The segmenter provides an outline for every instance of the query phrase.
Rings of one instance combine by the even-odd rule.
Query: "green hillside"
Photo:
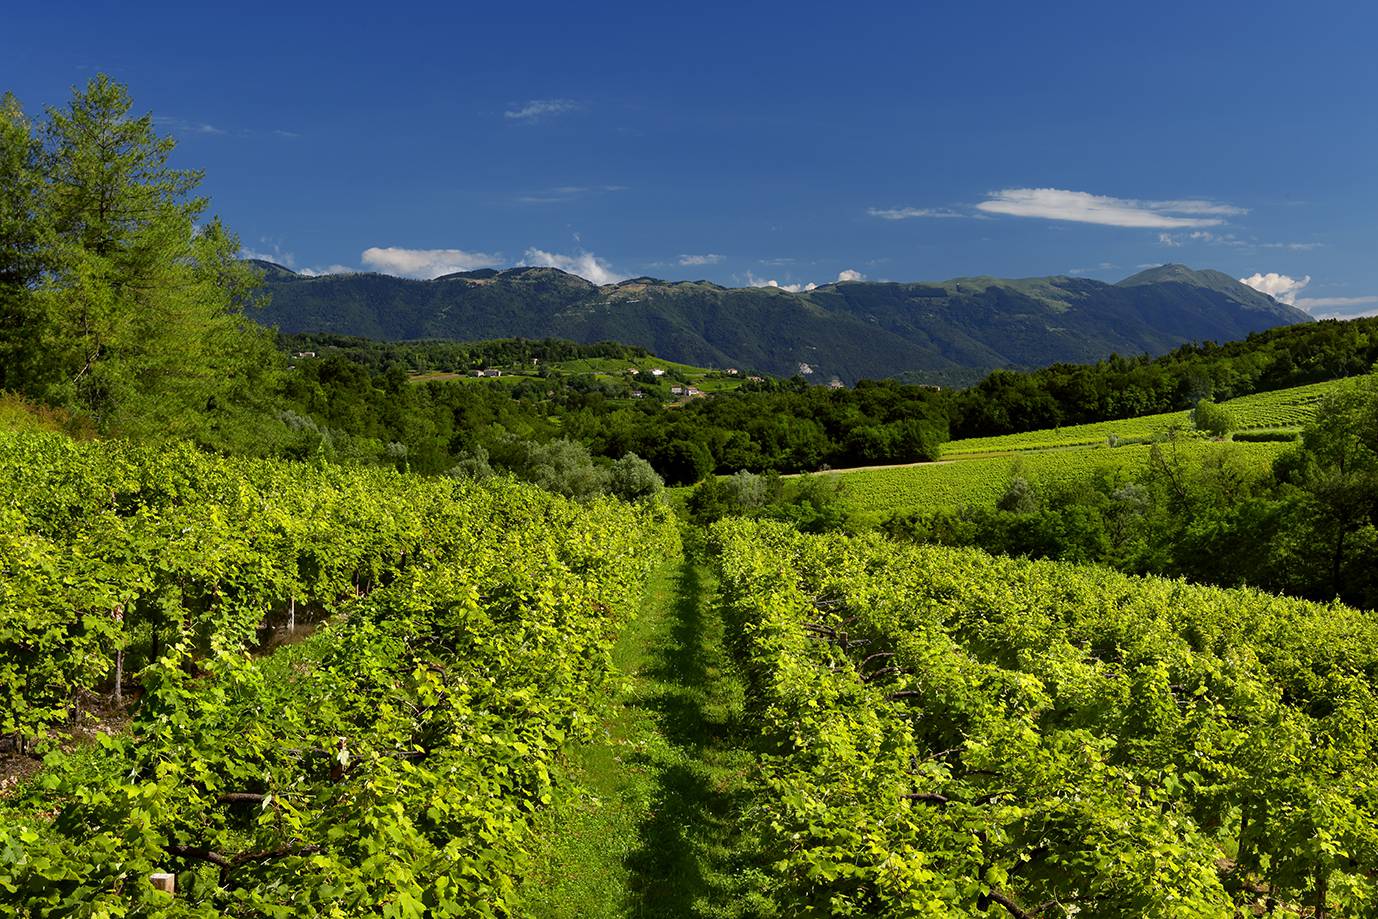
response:
[[[1157,280],[1140,275],[1119,285],[1068,277],[1013,280],[966,278],[940,283],[839,282],[796,293],[773,287],[733,289],[706,282],[669,282],[644,277],[601,286],[549,267],[463,272],[423,282],[373,274],[304,276],[258,261],[270,300],[258,319],[285,332],[326,332],[382,339],[561,337],[583,342],[610,340],[643,347],[662,357],[691,365],[752,367],[780,377],[801,373],[819,382],[905,375],[920,381],[948,385],[973,381],[991,369],[1096,360],[1112,354],[1163,353],[1190,340],[1234,340],[1261,329],[1309,321],[1307,316],[1216,272],[1195,272],[1178,265]]]

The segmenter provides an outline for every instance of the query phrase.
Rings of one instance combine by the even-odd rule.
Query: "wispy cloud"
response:
[[[678,264],[681,266],[701,266],[718,264],[724,260],[724,255],[713,253],[699,255],[691,254],[682,254],[678,256]]]
[[[1378,296],[1339,297],[1299,298],[1293,304],[1318,319],[1333,318],[1355,318],[1361,316],[1378,315]]]
[[[174,133],[186,135],[227,135],[229,131],[205,122],[170,116],[154,116],[153,121],[155,125],[168,129]]]
[[[863,281],[865,277],[861,272],[854,269],[845,269],[838,274],[837,282]]]
[[[1259,245],[1262,248],[1285,249],[1291,251],[1311,251],[1323,247],[1325,244],[1318,242],[1288,242],[1284,243],[1263,243]]]
[[[371,247],[363,251],[361,258],[363,264],[382,273],[403,277],[421,279],[431,279],[447,274],[484,268],[498,267],[504,261],[500,255],[456,249],[413,249],[398,247]]]
[[[584,104],[576,100],[565,98],[549,98],[547,99],[533,99],[505,111],[503,116],[510,120],[528,122],[577,111],[584,108]]]
[[[602,185],[563,185],[517,196],[514,200],[521,204],[546,204],[570,202],[596,195],[625,191],[628,186],[612,184]]]
[[[900,207],[884,208],[872,207],[867,210],[868,215],[882,219],[894,221],[921,218],[945,219],[958,218],[965,218],[973,216],[948,209],[920,208],[916,207]]]
[[[269,249],[255,249],[241,246],[239,253],[239,258],[270,262],[291,269],[295,269],[295,258],[293,253],[282,250],[278,245],[272,243]]]
[[[1317,242],[1259,242],[1254,239],[1242,238],[1232,233],[1223,233],[1206,230],[1195,230],[1188,233],[1176,233],[1162,232],[1158,236],[1159,243],[1166,247],[1177,248],[1190,243],[1250,249],[1274,249],[1303,252],[1321,248],[1324,244]]]
[[[1270,296],[1284,304],[1295,305],[1298,293],[1310,283],[1311,279],[1309,275],[1299,279],[1273,272],[1257,273],[1248,277],[1240,278],[1240,282]]]
[[[1098,272],[1114,270],[1119,267],[1117,264],[1104,261],[1092,268],[1074,268],[1069,270],[1068,274],[1073,275],[1084,275]]]
[[[1070,190],[1047,188],[1013,188],[991,192],[986,199],[975,206],[984,213],[1132,228],[1175,229],[1216,226],[1225,222],[1223,218],[1248,213],[1245,209],[1204,199],[1148,200],[1120,198]]]
[[[539,267],[553,267],[579,276],[595,284],[601,285],[614,283],[624,280],[626,276],[616,273],[608,263],[591,253],[586,252],[570,255],[549,252],[535,247],[527,248],[524,256],[526,264]]]

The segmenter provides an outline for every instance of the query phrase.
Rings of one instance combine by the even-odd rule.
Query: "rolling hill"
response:
[[[670,282],[644,277],[601,286],[553,268],[522,268],[455,273],[427,281],[364,273],[308,277],[267,262],[259,262],[271,300],[257,318],[286,332],[330,332],[387,340],[438,338],[562,337],[584,342],[610,340],[643,346],[666,359],[706,366],[736,366],[784,376],[803,371],[818,381],[900,376],[919,382],[965,384],[998,367],[1027,368],[1058,362],[1089,362],[1112,354],[1162,353],[1190,340],[1233,340],[1262,329],[1307,321],[1309,316],[1219,273],[1166,264],[1114,284],[1063,276],[1027,279],[961,278],[938,283],[839,282],[798,293],[775,288],[727,288],[705,281]]]

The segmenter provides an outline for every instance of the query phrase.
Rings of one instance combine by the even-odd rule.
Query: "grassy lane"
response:
[[[641,618],[627,631],[616,651],[618,665],[628,678],[601,739],[571,752],[571,778],[586,790],[578,802],[549,815],[542,829],[546,840],[539,869],[528,880],[529,914],[544,919],[592,919],[604,917],[740,917],[761,915],[751,897],[740,894],[747,876],[740,816],[756,776],[755,760],[740,733],[744,686],[724,646],[722,621],[714,603],[716,586],[708,569],[690,559],[666,563],[650,582]]]

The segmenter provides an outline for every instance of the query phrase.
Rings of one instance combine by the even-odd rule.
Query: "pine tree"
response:
[[[271,388],[262,376],[277,365],[267,334],[245,318],[258,277],[236,258],[239,242],[214,219],[205,218],[207,200],[197,194],[202,173],[170,166],[175,141],[157,134],[151,115],[134,116],[126,89],[102,74],[77,91],[66,108],[49,110],[42,131],[40,210],[43,270],[34,292],[37,305],[25,313],[20,334],[6,333],[4,347],[23,352],[35,370],[16,382],[28,394],[92,418],[101,430],[139,437],[179,437],[210,443],[225,440],[228,417],[247,401]],[[19,158],[18,116],[6,117],[6,161]]]
[[[36,293],[50,258],[51,233],[47,221],[41,163],[41,145],[19,103],[11,93],[0,99],[0,390],[32,390],[45,374],[40,336],[45,326],[41,314],[43,303]]]

